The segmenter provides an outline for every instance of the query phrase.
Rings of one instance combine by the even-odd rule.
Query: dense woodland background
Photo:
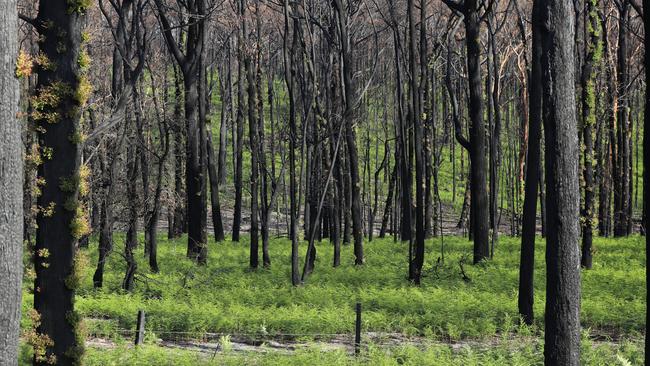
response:
[[[0,8],[8,34],[18,35],[2,55],[19,55],[0,69],[18,78],[0,87],[3,105],[14,105],[19,91],[20,135],[8,129],[1,157],[23,154],[24,160],[3,170],[0,199],[22,203],[22,217],[13,217],[12,231],[0,232],[0,240],[24,239],[24,274],[12,272],[22,291],[0,288],[7,298],[23,298],[23,342],[34,347],[28,357],[36,364],[75,364],[83,353],[81,318],[115,318],[121,326],[131,325],[128,314],[87,310],[100,293],[108,304],[150,296],[153,290],[166,299],[170,277],[184,276],[181,292],[191,280],[222,281],[218,272],[212,279],[209,268],[249,268],[238,275],[245,281],[260,281],[277,290],[320,283],[372,302],[372,297],[358,294],[388,272],[400,278],[389,286],[441,285],[453,296],[457,286],[484,281],[488,286],[468,295],[478,298],[503,285],[491,276],[502,270],[510,293],[492,303],[516,298],[516,307],[484,315],[495,324],[502,322],[504,313],[526,326],[544,326],[546,364],[580,364],[581,271],[627,271],[636,285],[604,284],[586,275],[582,282],[587,324],[614,336],[638,338],[645,324],[602,316],[595,309],[619,306],[603,302],[592,308],[585,293],[627,299],[617,310],[638,318],[644,307],[642,237],[645,233],[644,152],[646,85],[644,7],[640,0],[519,1],[515,0],[302,0],[298,1],[250,0],[20,0]],[[454,323],[460,338],[501,333],[504,329],[461,325],[463,317],[445,324],[405,320],[398,327],[370,321],[371,329],[407,333],[405,323],[422,336],[430,326],[443,337],[454,338]],[[160,320],[161,331],[201,331],[190,326],[173,327]],[[378,271],[356,278],[351,265]],[[222,324],[206,326],[203,331],[237,331]],[[182,240],[183,253],[193,264],[189,266],[176,253]],[[461,281],[444,284],[450,271]],[[241,286],[221,295],[237,297]],[[75,310],[75,292],[85,310]],[[20,253],[6,250],[6,257],[22,258]],[[277,332],[296,328],[277,323]],[[228,274],[231,285],[242,279]],[[19,212],[9,203],[5,212]]]

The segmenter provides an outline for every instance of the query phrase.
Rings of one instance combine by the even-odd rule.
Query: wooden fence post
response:
[[[145,313],[143,310],[139,310],[138,313],[137,320],[137,324],[135,340],[135,345],[137,346],[143,343],[144,339],[145,323]]]
[[[355,356],[358,356],[360,354],[361,338],[361,303],[356,303],[356,314],[355,335],[355,341],[354,345],[355,351]]]

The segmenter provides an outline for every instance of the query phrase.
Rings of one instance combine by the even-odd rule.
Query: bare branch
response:
[[[464,14],[465,10],[464,2],[453,0],[442,0],[450,9],[458,13],[463,14]]]
[[[630,5],[632,6],[639,15],[641,17],[643,17],[643,9],[641,5],[639,4],[638,0],[629,0]]]
[[[170,51],[174,56],[174,57],[183,68],[186,63],[186,56],[182,52],[179,47],[172,33],[172,28],[168,18],[164,10],[164,6],[161,0],[154,0],[162,27],[164,37]]]
[[[35,18],[30,17],[22,13],[19,13],[18,15],[19,19],[23,20],[24,22],[33,26],[34,28],[38,29],[42,28],[41,27],[37,19]]]

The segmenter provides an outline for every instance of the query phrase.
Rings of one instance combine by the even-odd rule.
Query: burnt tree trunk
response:
[[[592,268],[592,249],[595,205],[594,200],[596,187],[594,176],[594,163],[595,159],[594,148],[594,137],[597,107],[596,102],[596,68],[599,64],[602,52],[601,34],[597,0],[587,0],[584,5],[588,23],[586,27],[588,32],[585,44],[586,54],[583,66],[581,82],[582,90],[582,121],[583,129],[582,134],[584,145],[584,164],[583,169],[584,187],[584,206],[582,210],[582,247],[581,266],[588,269]]]
[[[217,162],[214,152],[214,148],[212,140],[212,133],[209,128],[207,131],[207,145],[208,171],[209,175],[212,213],[212,218],[214,230],[215,241],[219,242],[225,240],[225,236],[221,213],[219,186],[219,180]]]
[[[384,207],[384,211],[382,217],[381,226],[379,234],[379,238],[385,238],[386,233],[389,229],[389,221],[391,213],[393,209],[392,203],[393,203],[395,192],[394,194],[397,177],[397,170],[398,166],[397,161],[392,170],[389,180],[388,190]]]
[[[647,221],[648,213],[647,199],[650,194],[650,169],[648,169],[650,158],[650,113],[644,113],[643,151],[643,179],[644,185],[643,190],[644,194],[643,207],[643,216]],[[645,353],[645,363],[647,366],[650,362],[650,337],[648,337],[648,328],[650,324],[650,304],[646,299],[646,322]],[[644,37],[645,55],[644,61],[645,73],[645,79],[646,85],[650,85],[650,58],[648,52],[650,49],[650,37]],[[646,231],[645,235],[646,263],[646,291],[650,294],[650,272],[649,268],[650,264],[650,237]],[[644,29],[646,34],[650,34],[650,0],[643,0],[643,7],[644,11],[643,18]],[[645,102],[644,105],[646,111],[650,111],[650,99],[646,88]],[[643,224],[648,224],[645,220]]]
[[[37,18],[33,21],[39,34],[39,47],[41,54],[57,68],[39,67],[35,98],[41,101],[31,116],[38,127],[39,146],[43,149],[51,149],[57,159],[44,159],[38,170],[38,174],[46,183],[42,188],[38,201],[39,207],[53,207],[54,211],[41,210],[37,217],[37,227],[35,250],[35,268],[36,274],[34,300],[34,307],[41,317],[37,332],[47,336],[53,343],[45,345],[45,354],[36,354],[33,361],[37,365],[43,365],[55,358],[57,365],[72,365],[78,363],[83,352],[83,345],[79,344],[77,334],[78,322],[73,303],[78,280],[75,267],[76,241],[86,233],[86,218],[79,204],[80,196],[86,193],[79,187],[83,176],[80,165],[80,144],[70,136],[79,136],[82,107],[86,103],[80,92],[81,81],[86,80],[85,72],[77,61],[81,53],[82,35],[81,31],[86,9],[82,6],[71,10],[67,0],[40,0]],[[55,102],[50,98],[53,93],[59,97]]]
[[[127,230],[124,248],[124,256],[126,263],[126,268],[124,277],[122,283],[122,289],[128,291],[132,291],[134,286],[135,274],[137,270],[137,264],[134,255],[134,251],[138,244],[138,210],[137,203],[138,199],[137,190],[138,163],[137,154],[137,148],[129,145],[127,153],[127,196],[129,204],[128,211],[128,221]]]
[[[118,152],[122,147],[126,133],[126,126],[123,132],[121,132],[117,142],[112,143],[106,142],[107,146],[103,148],[104,152],[100,153],[99,157],[102,174],[101,182],[103,190],[101,198],[100,229],[99,236],[98,253],[99,251],[97,266],[93,276],[93,284],[95,288],[101,288],[103,285],[103,277],[105,264],[108,257],[113,248],[113,224],[114,222],[112,204],[115,193],[115,188],[114,181],[118,159]],[[106,160],[110,161],[107,166]]]
[[[355,265],[364,265],[363,242],[363,232],[358,161],[358,155],[356,143],[356,135],[354,126],[357,117],[358,101],[358,93],[356,89],[353,71],[353,66],[352,53],[350,47],[351,39],[348,33],[348,7],[343,5],[343,0],[334,0],[333,4],[336,11],[341,50],[342,68],[342,77],[343,81],[345,110],[343,116],[346,125],[345,130],[346,145],[348,154],[348,165],[350,176],[351,206],[352,225],[354,242]]]
[[[295,97],[294,93],[296,68],[295,63],[293,58],[298,48],[298,35],[296,30],[298,21],[295,17],[292,18],[294,4],[290,5],[288,0],[284,0],[283,4],[284,20],[283,55],[284,60],[285,78],[286,83],[289,108],[289,149],[288,153],[289,165],[289,177],[290,221],[289,234],[291,241],[291,279],[293,287],[300,285],[298,242],[298,202],[296,181],[295,150],[298,137],[296,123],[296,116]],[[290,19],[292,19],[293,29],[291,41],[291,46],[289,45]]]
[[[416,285],[420,285],[422,267],[424,262],[425,238],[426,234],[424,228],[424,212],[425,206],[424,197],[425,191],[424,150],[423,143],[424,141],[421,111],[421,93],[418,83],[417,57],[416,48],[415,11],[414,0],[407,0],[407,12],[409,32],[409,46],[410,100],[410,114],[414,128],[415,165],[416,181],[415,210],[416,221],[415,226],[415,239],[412,251],[409,256],[411,260],[409,267],[409,280],[413,281]]]
[[[237,37],[237,98],[236,129],[236,134],[234,139],[236,142],[235,161],[234,183],[235,187],[235,196],[234,213],[232,231],[232,241],[238,242],[240,237],[242,214],[242,193],[243,183],[242,179],[243,163],[244,127],[244,111],[246,107],[244,84],[244,71],[243,52],[244,52],[243,37],[241,30],[238,30]],[[238,4],[238,13],[242,10]]]
[[[542,50],[541,37],[541,20],[542,13],[541,2],[536,0],[533,4],[532,21],[532,61],[528,86],[529,102],[529,127],[528,156],[525,167],[526,167],[522,224],[522,235],[521,254],[519,274],[519,285],[518,310],[526,324],[531,325],[534,319],[534,277],[535,241],[538,191],[540,176],[540,166],[541,162],[540,151],[542,115],[542,85],[541,54]]]
[[[480,37],[480,19],[478,11],[479,3],[475,0],[465,0],[465,20],[468,76],[469,80],[469,112],[471,123],[470,133],[471,187],[471,211],[473,220],[474,257],[472,261],[476,264],[489,257],[489,212],[486,181],[487,161],[485,150],[486,145],[485,124],[483,118],[483,99],[481,77],[480,57],[481,47],[479,43]]]
[[[225,43],[226,49],[226,57],[225,64],[219,78],[222,105],[221,114],[219,136],[218,170],[219,184],[225,184],[227,176],[227,165],[226,161],[227,143],[227,130],[232,121],[228,120],[231,114],[232,104],[232,95],[231,91],[232,85],[231,58],[230,37]]]
[[[189,16],[186,28],[187,34],[184,53],[180,48],[178,40],[174,38],[173,29],[168,18],[166,8],[161,0],[155,0],[167,47],[174,57],[183,75],[185,119],[187,135],[186,148],[187,158],[185,179],[186,183],[188,237],[187,256],[200,264],[205,264],[207,260],[207,220],[206,151],[206,135],[205,124],[201,117],[202,94],[199,89],[202,82],[201,77],[204,68],[206,16],[206,0],[189,1],[183,4]]]
[[[250,247],[249,266],[254,269],[258,267],[259,259],[259,231],[258,186],[259,165],[258,158],[258,129],[257,108],[257,89],[255,85],[256,80],[251,59],[250,52],[245,52],[243,61],[247,79],[248,110],[249,133],[251,156],[250,191],[251,193],[250,234]],[[243,35],[244,44],[248,44],[247,29],[247,25],[245,13],[246,5],[246,0],[240,0],[240,10],[242,17],[241,23]]]
[[[267,166],[265,140],[264,99],[263,95],[262,70],[262,47],[257,46],[257,58],[255,74],[256,78],[257,107],[257,132],[258,130],[257,142],[260,182],[260,225],[262,241],[262,259],[264,268],[269,268],[271,264],[269,249],[269,236],[270,216],[272,212],[273,202],[269,200],[269,176]],[[261,36],[261,19],[259,6],[259,2],[256,2],[255,15],[256,33],[259,39]],[[273,189],[271,193],[273,200],[276,192],[275,175],[271,175]],[[270,105],[271,124],[273,124],[273,114],[272,106]],[[269,71],[269,83],[273,82],[273,74]],[[275,159],[274,153],[270,158]]]
[[[467,67],[469,88],[469,115],[471,123],[469,131],[469,141],[461,141],[461,145],[467,149],[470,155],[470,192],[471,196],[470,221],[471,225],[470,236],[474,241],[473,258],[474,265],[490,257],[489,238],[489,209],[487,189],[487,179],[486,174],[488,166],[486,154],[486,132],[483,111],[483,98],[481,74],[481,60],[480,31],[481,17],[479,13],[480,3],[476,0],[465,0],[461,3],[448,0],[444,2],[454,10],[460,12],[464,15],[464,20],[466,36]],[[455,122],[457,139],[460,136],[460,122]],[[448,84],[450,94],[451,90]],[[455,117],[455,121],[459,119]]]
[[[168,104],[169,94],[166,89],[163,93],[163,101],[162,116],[156,114],[158,121],[158,130],[161,153],[157,155],[158,161],[156,184],[151,208],[145,224],[145,230],[148,234],[147,236],[149,252],[148,251],[149,267],[153,273],[159,272],[159,268],[157,258],[157,251],[158,243],[157,239],[158,222],[160,217],[162,192],[164,187],[165,165],[170,149],[170,128],[165,106]],[[158,109],[155,84],[153,74],[150,69],[149,74],[151,78],[151,88],[153,96],[154,106]],[[167,88],[166,82],[162,87]]]
[[[402,104],[404,100],[402,87],[403,83],[402,78],[400,50],[402,48],[401,44],[399,31],[396,24],[393,24],[394,31],[393,35],[395,54],[396,93],[395,97],[396,101],[395,106],[397,110],[397,120],[396,135],[398,141],[396,144],[396,167],[399,166],[399,178],[400,218],[399,222],[400,232],[400,240],[403,242],[411,242],[412,238],[412,212],[411,207],[412,173],[409,155],[410,138],[408,120],[404,115],[404,109]],[[411,258],[409,258],[409,269],[411,266]]]
[[[618,101],[616,120],[617,158],[617,167],[614,177],[615,184],[614,195],[614,236],[618,237],[630,235],[631,218],[629,214],[629,208],[631,193],[631,180],[629,168],[631,164],[631,132],[630,128],[628,87],[629,81],[629,67],[627,58],[628,50],[628,38],[629,0],[615,1],[618,9],[618,40],[616,78],[617,84],[616,92]]]
[[[542,17],[542,76],[544,92],[543,104],[546,148],[547,220],[547,237],[546,260],[547,271],[545,323],[545,340],[544,353],[546,365],[580,365],[580,359],[580,255],[577,243],[580,235],[579,228],[579,146],[577,128],[575,99],[574,34],[575,13],[570,2],[557,0],[546,0],[543,7],[545,12]]]
[[[182,94],[181,77],[175,66],[174,69],[175,89],[174,114],[174,201],[172,223],[170,227],[169,238],[179,238],[186,229],[186,221],[184,193],[184,185],[183,181],[184,169],[184,156],[183,151],[185,131],[182,114]]]
[[[201,93],[201,99],[202,103],[200,120],[205,129],[207,168],[210,187],[210,200],[212,211],[212,218],[215,241],[219,242],[224,240],[225,238],[221,212],[218,169],[218,162],[214,152],[214,146],[212,136],[212,130],[210,127],[210,117],[209,119],[211,104],[211,93],[209,92],[208,75],[203,69],[201,80],[202,84]]]

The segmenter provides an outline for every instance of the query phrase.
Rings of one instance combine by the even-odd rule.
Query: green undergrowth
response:
[[[543,344],[535,339],[513,341],[502,341],[486,344],[469,344],[455,345],[430,343],[419,346],[406,346],[386,347],[370,344],[357,358],[348,351],[341,349],[327,351],[315,345],[291,354],[284,354],[276,352],[255,352],[243,353],[225,349],[214,353],[192,350],[167,348],[151,344],[146,344],[137,348],[124,344],[119,344],[114,348],[88,348],[84,360],[85,366],[192,366],[225,365],[300,365],[322,366],[343,365],[404,365],[423,366],[427,365],[446,366],[494,366],[513,365],[524,366],[543,365]],[[618,344],[600,343],[596,344],[584,339],[582,343],[581,364],[590,366],[639,365],[643,363],[643,343],[625,342]],[[30,357],[29,349],[24,345],[21,349],[21,365],[29,365]]]
[[[160,274],[151,274],[140,247],[137,254],[138,270],[135,291],[129,294],[120,289],[125,263],[120,253],[112,252],[107,263],[103,289],[93,289],[92,277],[97,259],[97,243],[93,240],[89,249],[83,249],[89,263],[82,269],[81,283],[77,294],[76,307],[85,319],[90,335],[107,336],[126,334],[134,329],[137,310],[146,310],[146,330],[162,339],[201,338],[204,332],[243,335],[255,339],[287,338],[292,339],[322,339],[334,334],[352,334],[354,327],[354,308],[356,301],[363,304],[363,332],[394,332],[437,340],[482,339],[504,334],[538,335],[543,326],[545,276],[544,271],[544,241],[539,239],[536,246],[535,303],[536,322],[532,327],[518,325],[517,294],[520,238],[501,237],[493,260],[480,265],[471,265],[471,243],[462,237],[444,237],[445,262],[439,262],[441,247],[440,239],[428,240],[423,282],[419,288],[406,281],[407,261],[407,245],[390,239],[380,239],[365,243],[366,265],[354,267],[352,247],[345,244],[342,249],[342,266],[332,269],[332,248],[327,240],[317,245],[318,255],[315,271],[304,285],[296,288],[290,285],[290,242],[284,238],[272,239],[270,246],[272,265],[270,269],[248,270],[248,245],[246,236],[241,242],[209,243],[208,266],[199,267],[185,257],[186,238],[171,241],[161,238],[159,252]],[[615,338],[639,338],[644,327],[645,292],[643,244],[638,236],[625,239],[597,239],[595,243],[594,268],[583,272],[582,325],[596,335]],[[33,297],[27,292],[24,297],[24,311],[31,306]],[[123,247],[123,236],[116,236],[115,249]],[[462,280],[461,263],[464,271],[470,280]],[[306,247],[304,243],[301,247],[301,261]]]

